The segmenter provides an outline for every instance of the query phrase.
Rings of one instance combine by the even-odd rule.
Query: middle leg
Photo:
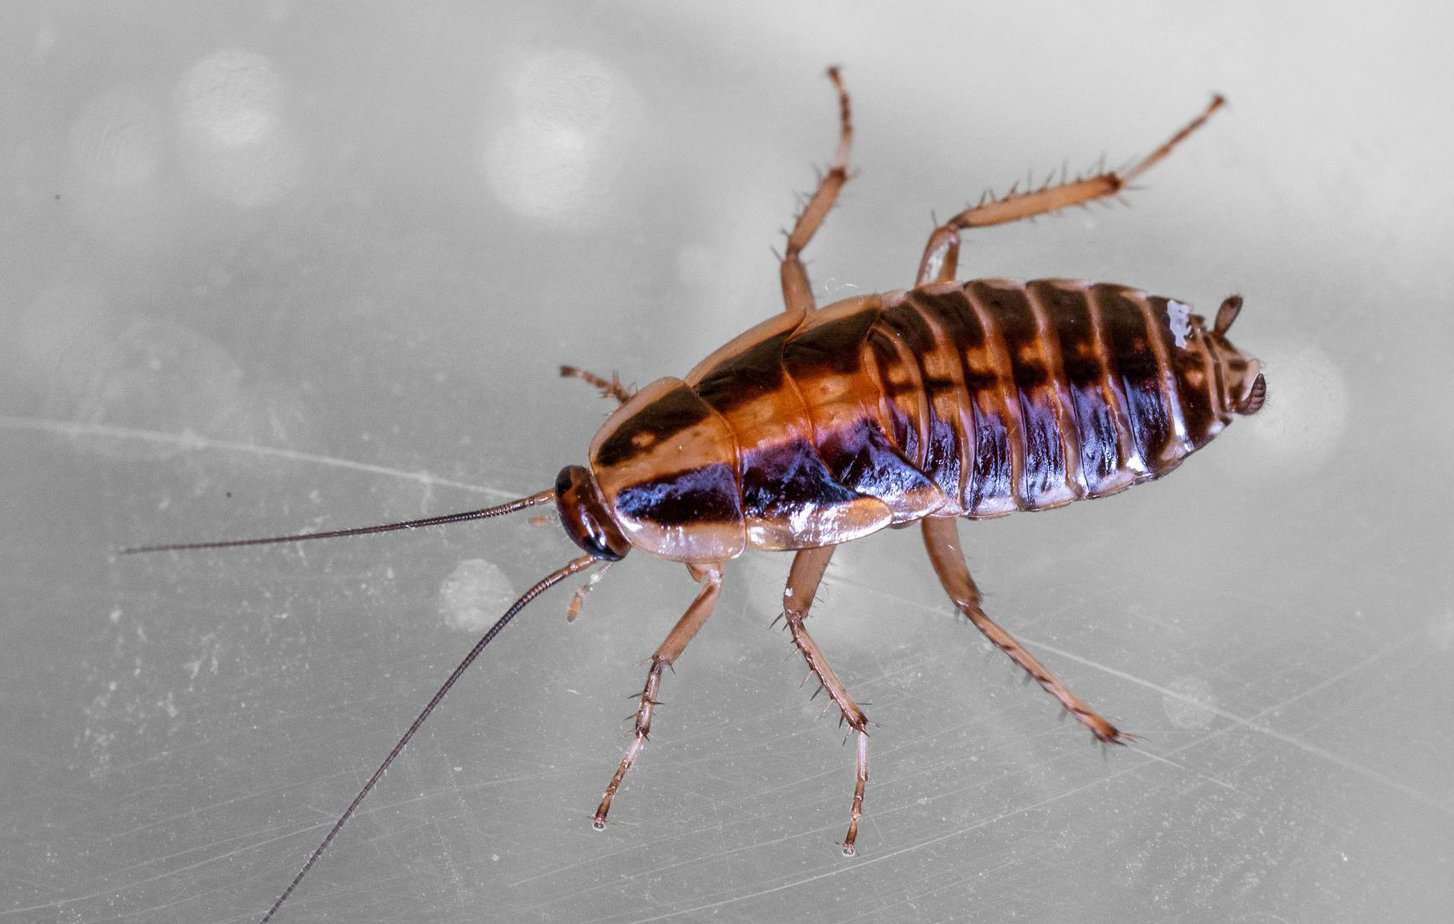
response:
[[[594,817],[593,825],[598,830],[604,829],[612,802],[627,774],[649,737],[654,709],[659,703],[657,696],[664,668],[671,666],[711,614],[719,594],[722,578],[721,568],[719,564],[694,573],[705,583],[698,595],[653,655],[636,714],[633,739],[605,791]]]
[[[844,854],[852,857],[856,852],[856,841],[868,775],[868,748],[867,717],[851,697],[804,626],[819,584],[834,550],[833,546],[798,551],[793,561],[784,594],[784,616],[794,644],[804,658],[811,673],[839,710],[842,722],[846,723],[857,735],[857,751],[854,794],[851,805],[849,826],[842,845]]]
[[[988,639],[1008,656],[1103,743],[1125,744],[1133,736],[1119,730],[1092,709],[1074,694],[1004,629],[986,615],[981,606],[979,592],[971,576],[960,548],[957,526],[955,519],[930,517],[923,520],[923,538],[932,563],[944,588],[956,606]]]

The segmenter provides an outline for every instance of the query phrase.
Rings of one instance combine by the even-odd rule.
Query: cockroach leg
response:
[[[612,563],[608,562],[595,571],[573,594],[567,608],[567,621],[572,622],[579,617],[587,595],[592,591],[610,569]]]
[[[1199,115],[1151,153],[1122,172],[1106,171],[1067,182],[1017,192],[1018,186],[1002,197],[990,199],[959,213],[935,229],[926,245],[920,264],[918,279],[920,285],[936,281],[954,280],[959,246],[959,233],[965,229],[1001,224],[1029,218],[1120,194],[1134,179],[1164,158],[1183,140],[1203,125],[1210,115],[1224,104],[1224,99],[1218,94]]]
[[[600,390],[602,396],[614,398],[621,404],[628,402],[635,392],[622,384],[617,374],[613,372],[609,379],[574,366],[562,365],[559,370],[562,377],[574,377],[584,381]]]
[[[613,800],[631,767],[648,739],[663,670],[671,666],[712,613],[720,591],[722,572],[719,565],[699,570],[704,585],[694,600],[653,655],[636,713],[633,739],[605,791],[595,814],[593,824],[598,831],[604,829]]]
[[[981,607],[981,598],[963,557],[958,535],[957,523],[953,518],[931,517],[922,520],[924,541],[934,568],[944,588],[956,606],[990,641],[1007,655],[1044,689],[1054,697],[1101,742],[1123,744],[1134,737],[1114,727],[1074,694],[1004,629],[989,618]]]
[[[950,225],[941,225],[935,229],[925,247],[916,279],[916,287],[935,282],[950,282],[954,280],[957,272],[957,262],[960,243],[959,229]]]
[[[810,671],[838,709],[843,720],[858,736],[854,795],[851,804],[850,823],[842,845],[845,856],[854,855],[865,790],[868,779],[868,748],[867,717],[851,697],[815,642],[805,628],[804,623],[823,575],[834,550],[833,546],[797,551],[793,561],[784,594],[784,615],[795,646],[804,658]]]
[[[827,73],[838,94],[840,122],[840,142],[834,157],[827,171],[821,175],[816,189],[799,214],[787,241],[786,249],[781,261],[780,272],[786,312],[803,316],[815,307],[810,281],[800,259],[801,252],[808,244],[830,210],[848,177],[847,170],[852,138],[852,125],[850,103],[838,69],[830,66]]]

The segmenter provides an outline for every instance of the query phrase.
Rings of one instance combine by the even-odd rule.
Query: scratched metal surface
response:
[[[778,307],[773,235],[834,145],[834,109],[822,66],[842,62],[856,104],[858,177],[808,255],[821,298],[907,284],[931,219],[1021,175],[1140,154],[1220,90],[1233,106],[1146,180],[1131,209],[1093,210],[970,236],[962,275],[1089,276],[1135,284],[1209,308],[1232,289],[1248,299],[1237,340],[1267,361],[1271,400],[1167,480],[1100,503],[965,527],[972,564],[997,615],[1085,697],[1145,740],[1104,756],[950,612],[911,531],[845,547],[830,571],[813,630],[876,724],[861,856],[840,857],[853,759],[772,622],[788,559],[754,555],[732,565],[720,610],[668,679],[655,736],[602,834],[588,820],[618,756],[646,657],[693,593],[681,570],[635,556],[615,568],[571,626],[559,591],[528,610],[453,695],[288,906],[282,920],[373,922],[915,921],[1437,921],[1454,909],[1454,614],[1450,607],[1451,307],[1447,89],[1449,16],[1410,2],[1308,17],[1297,5],[1201,4],[1178,13],[1131,3],[1079,14],[1015,4],[909,8],[869,20],[836,18],[827,5],[434,5],[372,5],[346,15],[280,0],[199,16],[188,3],[7,8],[0,107],[0,497],[5,505],[0,633],[0,922],[242,922],[259,916],[431,690],[507,597],[573,554],[559,530],[512,521],[298,548],[111,559],[124,542],[349,525],[454,510],[540,489],[583,450],[609,406],[553,371],[564,360],[640,382],[674,373]]]

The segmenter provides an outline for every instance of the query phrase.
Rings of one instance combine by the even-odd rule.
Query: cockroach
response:
[[[868,719],[805,627],[810,607],[836,546],[882,530],[919,523],[933,568],[956,609],[1104,744],[1122,744],[1132,738],[1095,712],[987,614],[960,549],[957,518],[982,519],[1106,496],[1168,473],[1240,415],[1256,414],[1267,398],[1261,366],[1226,339],[1243,303],[1236,294],[1223,301],[1210,328],[1187,304],[1124,286],[1065,279],[955,281],[961,233],[1114,197],[1173,150],[1225,103],[1220,96],[1162,145],[1124,171],[1108,171],[981,200],[935,228],[923,251],[914,288],[850,298],[817,308],[801,255],[845,186],[853,131],[849,98],[836,67],[828,69],[839,105],[840,138],[835,156],[789,232],[779,268],[785,310],[733,339],[680,378],[662,378],[634,392],[620,382],[567,366],[560,373],[590,382],[619,404],[590,442],[587,464],[562,468],[553,488],[488,508],[381,525],[265,538],[133,547],[124,552],[223,548],[344,537],[486,519],[553,503],[566,534],[584,553],[539,580],[506,610],[445,679],[261,920],[274,916],[453,685],[511,620],[542,593],[578,573],[622,559],[633,549],[685,564],[701,590],[652,656],[635,714],[634,734],[595,811],[594,827],[601,829],[651,730],[663,675],[712,614],[728,562],[750,549],[794,551],[782,611],[792,642],[856,739],[855,781],[842,853],[854,855],[868,773]],[[571,617],[578,612],[589,583],[571,600]]]

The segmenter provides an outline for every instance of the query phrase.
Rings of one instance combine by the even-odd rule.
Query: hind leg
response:
[[[868,775],[868,752],[867,717],[853,700],[816,643],[807,632],[804,623],[823,575],[834,549],[830,546],[800,551],[795,556],[784,593],[784,616],[794,644],[803,657],[811,673],[839,710],[842,722],[847,724],[857,736],[855,787],[850,810],[850,822],[842,846],[845,855],[852,856],[856,851],[856,841]]]
[[[1201,127],[1214,111],[1224,104],[1223,97],[1215,96],[1204,111],[1151,153],[1123,172],[1111,171],[1052,186],[1048,183],[1039,189],[1017,192],[1013,189],[1006,197],[981,203],[952,217],[932,233],[922,256],[917,279],[918,286],[937,281],[946,282],[955,279],[961,230],[996,225],[1033,217],[1119,194],[1130,182],[1164,158],[1185,138]]]
[[[852,137],[851,113],[849,99],[837,68],[830,67],[827,73],[838,94],[840,122],[840,142],[834,157],[827,171],[820,177],[817,188],[797,217],[793,228],[788,237],[780,268],[781,281],[786,312],[801,315],[816,307],[810,284],[800,258],[801,252],[808,244],[830,210],[847,179],[848,160]]]
[[[719,594],[722,577],[720,565],[700,572],[699,579],[705,583],[698,595],[653,655],[636,714],[633,739],[605,791],[594,817],[594,827],[598,830],[604,829],[611,805],[624,779],[649,737],[654,709],[659,703],[657,697],[663,670],[672,665],[711,614]]]
[[[922,521],[924,541],[934,568],[944,588],[956,606],[987,638],[1007,655],[1044,689],[1054,697],[1101,742],[1123,744],[1133,737],[1110,724],[1074,694],[1004,629],[990,619],[981,608],[979,592],[971,576],[960,547],[956,521],[951,518],[927,518]]]

